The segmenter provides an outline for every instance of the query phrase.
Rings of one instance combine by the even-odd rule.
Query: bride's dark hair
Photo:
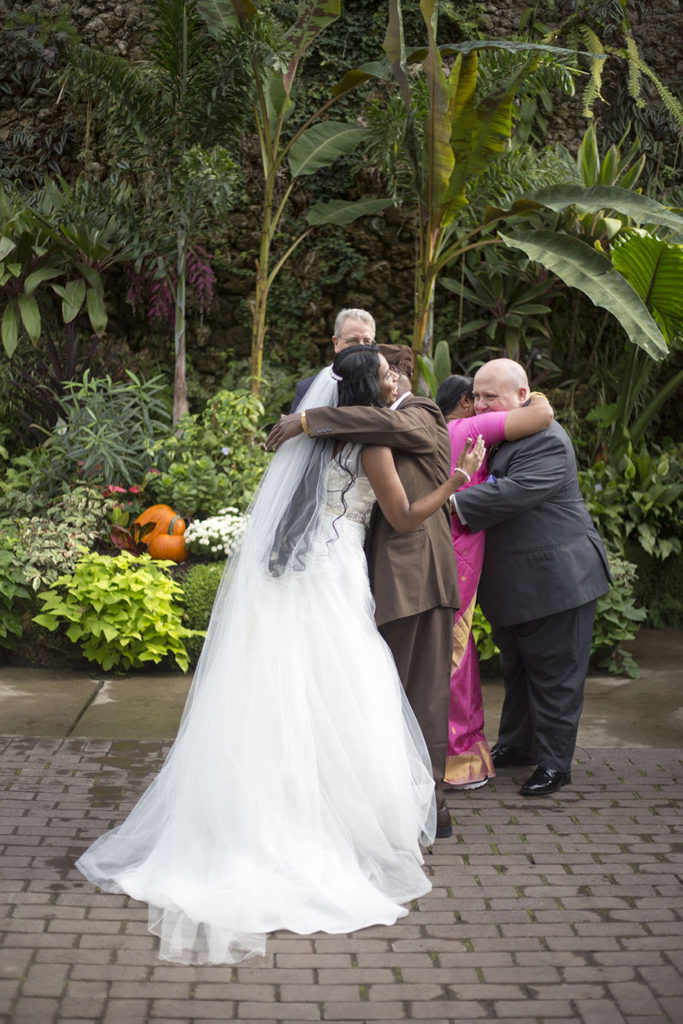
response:
[[[336,354],[332,367],[333,373],[338,380],[338,406],[359,405],[381,406],[385,403],[381,399],[379,376],[379,351],[377,345],[355,345],[344,349]]]

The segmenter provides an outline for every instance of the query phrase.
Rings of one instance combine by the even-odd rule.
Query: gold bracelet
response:
[[[307,422],[306,413],[305,411],[301,413],[301,425],[303,430],[306,435],[310,435],[309,428]]]
[[[537,391],[531,391],[529,397],[539,397],[545,399],[547,402],[547,398],[546,396],[543,392]]]

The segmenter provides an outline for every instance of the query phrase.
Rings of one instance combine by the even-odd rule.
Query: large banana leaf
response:
[[[320,32],[339,17],[341,7],[340,0],[299,0],[298,17],[296,22],[288,32],[287,37],[293,48],[293,53],[284,76],[284,84],[288,96],[301,58]]]
[[[352,152],[367,134],[367,129],[343,122],[331,121],[324,121],[314,125],[300,135],[292,145],[288,157],[290,169],[293,177],[297,177],[312,174],[321,168],[329,165],[335,158]]]
[[[683,233],[683,218],[674,213],[655,200],[624,188],[598,185],[588,188],[572,184],[564,184],[549,187],[529,194],[524,199],[534,201],[556,212],[561,212],[573,205],[586,212],[595,213],[605,210],[615,211],[631,218],[639,224],[654,224],[667,227],[678,233]]]
[[[671,244],[652,235],[641,229],[631,229],[621,233],[611,253],[613,265],[624,276],[641,298],[659,324],[666,339],[670,342],[678,335],[683,334],[683,246]]]
[[[216,38],[220,38],[228,30],[237,28],[243,19],[255,16],[258,12],[257,6],[250,0],[197,0],[197,8],[200,15],[206,24],[209,34]]]
[[[326,224],[333,224],[339,226],[346,226],[362,216],[371,216],[380,212],[393,204],[392,199],[364,199],[355,201],[333,200],[315,204],[307,211],[307,220],[310,226],[318,226]]]
[[[440,209],[448,193],[451,175],[455,162],[454,154],[450,144],[451,128],[449,113],[451,105],[448,82],[444,73],[435,37],[435,21],[437,0],[421,0],[420,7],[427,27],[429,51],[423,65],[429,92],[429,105],[424,137],[427,195],[423,197],[427,210],[431,214]]]
[[[639,346],[658,362],[668,354],[667,343],[655,321],[637,293],[612,264],[609,258],[576,238],[547,230],[537,230],[499,236],[508,247],[523,251],[529,258],[552,271],[570,287],[579,288],[596,306],[608,310],[623,327],[632,343]]]

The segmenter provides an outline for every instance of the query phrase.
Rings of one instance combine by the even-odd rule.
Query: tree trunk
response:
[[[173,422],[176,423],[189,409],[187,398],[186,371],[186,324],[185,320],[187,237],[185,217],[183,213],[178,227],[177,236],[177,277],[175,293],[174,338],[175,364],[174,377]]]

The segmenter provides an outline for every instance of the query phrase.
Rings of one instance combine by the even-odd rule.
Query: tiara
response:
[[[330,372],[332,379],[338,382],[342,381],[344,378],[340,375],[335,372],[332,368],[330,368]]]

